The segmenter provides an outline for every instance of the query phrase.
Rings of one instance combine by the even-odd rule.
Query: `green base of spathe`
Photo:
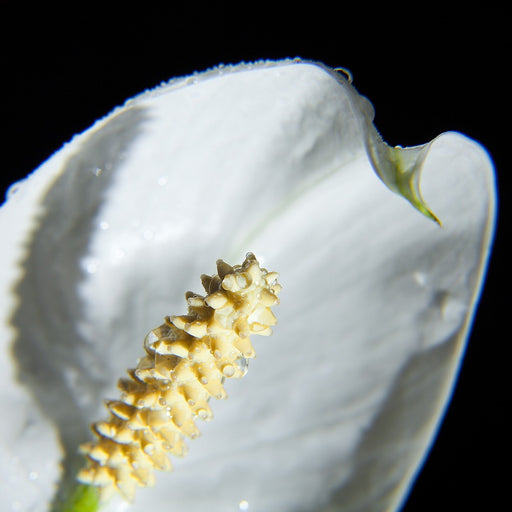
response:
[[[78,484],[68,500],[63,505],[58,512],[97,512],[99,509],[99,496],[96,487],[82,484]]]

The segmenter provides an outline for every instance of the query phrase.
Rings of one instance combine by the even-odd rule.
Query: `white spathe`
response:
[[[142,353],[142,338],[167,315],[185,313],[184,291],[201,291],[200,273],[214,273],[216,258],[240,264],[246,252],[253,251],[265,267],[279,272],[283,289],[273,337],[253,340],[258,355],[243,380],[226,384],[229,400],[213,403],[214,421],[198,424],[204,435],[188,444],[191,452],[183,460],[173,460],[175,472],[158,475],[156,488],[139,490],[133,507],[113,501],[110,510],[146,510],[220,511],[283,512],[295,510],[370,512],[394,510],[401,504],[431,442],[451,392],[480,291],[494,228],[495,189],[492,163],[482,146],[457,133],[445,133],[432,142],[423,165],[422,189],[432,211],[443,221],[441,229],[379,181],[366,150],[376,139],[368,102],[343,78],[312,62],[281,61],[219,69],[177,81],[134,98],[66,145],[19,186],[0,210],[0,232],[3,244],[0,266],[0,395],[5,417],[0,423],[0,494],[8,510],[45,511],[61,476],[59,464],[65,452],[67,473],[74,471],[76,446],[88,439],[87,424],[105,416],[101,400],[118,396],[115,383]]]

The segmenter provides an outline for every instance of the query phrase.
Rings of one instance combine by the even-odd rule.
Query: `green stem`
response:
[[[78,484],[68,499],[58,510],[58,512],[98,512],[99,508],[99,498],[97,490],[94,486],[91,486],[82,484]]]

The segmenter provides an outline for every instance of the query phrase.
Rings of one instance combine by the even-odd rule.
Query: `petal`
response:
[[[183,292],[199,289],[199,274],[211,272],[218,257],[235,264],[250,249],[267,267],[280,272],[284,287],[274,337],[257,342],[258,357],[243,380],[227,386],[229,401],[212,404],[216,420],[202,427],[203,437],[191,443],[189,456],[174,463],[175,473],[159,475],[156,488],[139,492],[133,510],[147,510],[165,503],[191,510],[230,510],[246,499],[252,510],[337,509],[359,511],[392,510],[402,501],[434,435],[451,392],[482,283],[494,226],[494,181],[492,165],[483,148],[458,133],[440,135],[421,155],[424,194],[444,228],[419,214],[377,180],[372,164],[382,173],[390,153],[371,154],[372,128],[368,123],[368,104],[344,79],[313,63],[285,61],[219,69],[181,80],[135,98],[79,136],[39,168],[0,210],[0,229],[6,247],[0,267],[0,300],[5,317],[1,325],[2,354],[12,350],[15,366],[2,355],[2,398],[19,402],[14,423],[3,425],[1,471],[11,476],[3,495],[26,511],[35,501],[48,502],[50,483],[57,480],[58,438],[66,454],[65,466],[71,475],[77,463],[75,448],[87,438],[87,423],[101,417],[101,399],[117,396],[116,382],[141,354],[142,338],[168,314],[184,313]],[[409,181],[412,202],[422,206],[415,178]],[[26,477],[31,471],[44,475],[36,485]],[[27,453],[14,470],[8,461]],[[31,434],[30,427],[41,433],[38,440]]]

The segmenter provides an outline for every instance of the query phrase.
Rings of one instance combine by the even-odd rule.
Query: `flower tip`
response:
[[[440,228],[443,225],[441,220],[427,205],[421,196],[418,189],[418,196],[411,197],[407,197],[407,195],[403,194],[406,199],[410,202],[412,206],[422,213],[425,216],[429,219],[435,222]]]
[[[436,223],[437,223],[439,227],[441,227],[443,226],[442,222],[431,210],[427,208],[425,215]]]

